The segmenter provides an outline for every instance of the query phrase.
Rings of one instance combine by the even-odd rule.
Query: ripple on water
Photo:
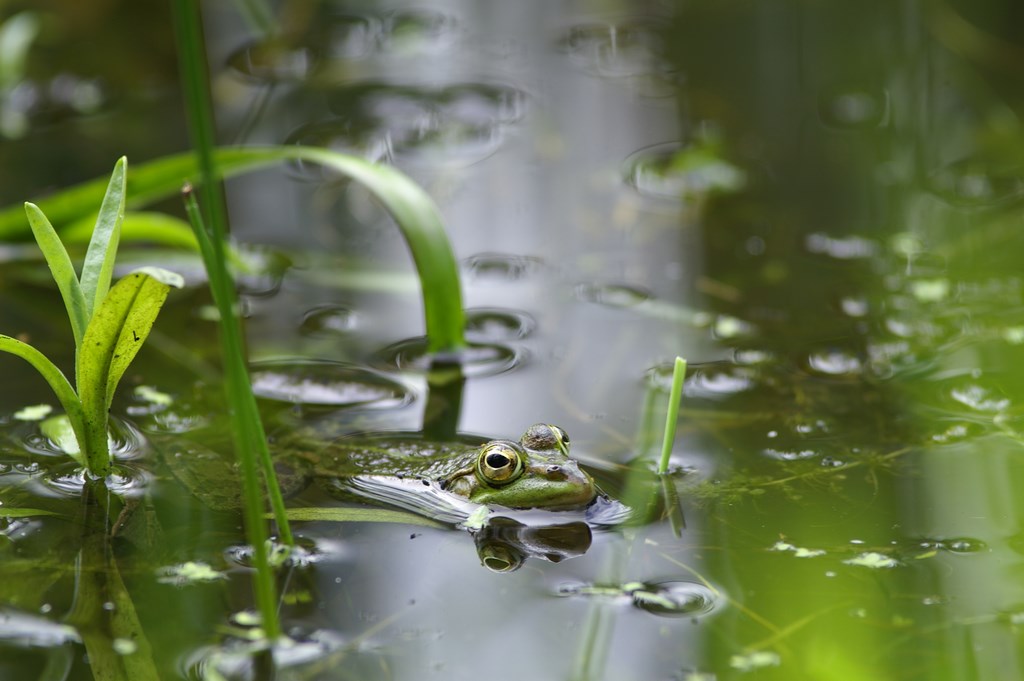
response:
[[[304,335],[313,336],[324,336],[345,335],[357,327],[357,315],[350,308],[334,304],[325,304],[309,309],[303,316],[300,326],[300,330]]]
[[[557,592],[560,596],[600,598],[623,604],[627,604],[652,614],[667,617],[688,617],[695,618],[709,614],[718,606],[719,594],[702,584],[683,581],[662,581],[660,582],[635,582],[614,586],[603,586],[584,583],[566,583],[559,586]]]
[[[456,41],[459,31],[459,22],[453,15],[426,8],[409,8],[388,13],[384,18],[383,46],[392,52],[405,53],[414,53],[435,52],[448,48]]]
[[[543,261],[536,257],[521,255],[494,253],[481,253],[469,257],[462,261],[462,265],[468,276],[476,280],[499,281],[516,281],[537,274],[543,267]]]
[[[260,361],[252,364],[251,375],[254,393],[261,398],[305,406],[338,408],[351,407],[390,409],[401,407],[409,403],[413,398],[412,393],[403,385],[377,372],[353,365],[334,361],[309,359]]]
[[[338,118],[301,127],[289,136],[288,142],[360,153],[374,160],[402,160],[463,165],[475,163],[493,154],[503,142],[506,127],[520,119],[525,113],[527,96],[522,90],[508,84],[489,82],[460,82],[437,85],[400,84],[382,81],[369,81],[338,88],[331,93],[327,102]]]
[[[466,319],[465,328],[467,337],[474,343],[497,343],[523,339],[530,335],[536,327],[536,322],[533,317],[525,312],[492,308],[474,308],[465,310]]]
[[[146,493],[150,479],[149,473],[132,465],[124,464],[114,464],[105,480],[106,488],[112,493],[125,498],[139,498]],[[63,496],[78,497],[82,495],[87,478],[87,474],[84,468],[75,461],[53,467],[46,472],[42,479],[47,488]]]
[[[261,82],[273,82],[305,79],[311,73],[316,62],[316,54],[310,45],[300,44],[278,38],[249,42],[228,56],[227,65],[240,75]]]
[[[645,148],[627,158],[624,165],[624,181],[642,196],[654,199],[667,199],[678,201],[699,199],[717,191],[734,191],[745,183],[745,175],[742,170],[719,157],[716,149],[698,144],[690,145],[671,142]]]
[[[310,30],[299,36],[274,37],[245,44],[229,56],[227,63],[238,74],[258,82],[300,81],[309,79],[315,74],[322,74],[336,64],[340,70],[345,62],[390,54],[411,54],[437,51],[451,45],[457,35],[457,22],[452,15],[426,9],[407,9],[379,15],[330,12],[310,22]]]
[[[78,451],[77,442],[69,424],[63,415],[56,415],[43,422],[32,422],[16,425],[10,433],[19,445],[30,453],[48,459],[63,459],[67,457],[70,449],[76,455]],[[148,444],[141,432],[132,424],[115,416],[110,416],[108,424],[108,443],[111,456],[116,460],[131,460],[145,455]],[[55,423],[47,430],[51,421]]]
[[[72,626],[55,622],[43,617],[18,611],[12,608],[2,608],[0,612],[0,641],[8,645],[20,647],[54,648],[69,643],[76,642],[80,640],[77,630]]]
[[[807,355],[807,367],[814,374],[831,377],[852,377],[859,376],[863,370],[863,364],[859,357],[851,352],[835,348],[828,348],[813,351]]]
[[[297,536],[293,547],[273,541],[269,542],[269,547],[272,564],[287,566],[293,568],[301,568],[337,556],[342,552],[336,542],[315,540],[309,537]],[[236,545],[227,547],[224,552],[225,557],[228,561],[241,567],[252,568],[254,564],[254,552],[251,545]]]
[[[683,393],[689,397],[699,397],[713,399],[721,399],[749,391],[756,386],[758,375],[756,368],[740,365],[729,361],[688,364]],[[674,363],[662,363],[646,371],[649,384],[667,393],[671,390],[674,367]]]
[[[273,659],[273,667],[285,678],[313,678],[323,671],[323,667],[350,643],[338,633],[330,630],[307,630],[293,625],[270,649]],[[237,638],[227,638],[218,645],[201,648],[180,662],[183,667],[180,671],[182,678],[193,679],[222,678],[227,679],[259,678],[260,670],[256,662],[265,645],[261,637],[250,640],[244,636]],[[238,631],[258,626],[258,617],[246,612],[244,617],[231,623]]]
[[[914,548],[925,552],[936,551],[940,551],[957,554],[968,554],[979,553],[988,550],[988,545],[980,539],[968,537],[952,537],[950,538],[926,538],[918,540],[914,543]]]
[[[650,291],[638,286],[623,284],[601,283],[580,283],[574,289],[574,295],[581,301],[594,303],[604,306],[618,308],[632,307],[651,299],[653,295]]]
[[[661,57],[662,45],[654,24],[634,20],[630,21],[601,23],[595,22],[578,24],[567,29],[560,38],[558,46],[571,62],[588,73],[599,77],[611,79],[627,79],[644,84],[642,94],[655,96],[671,94],[673,71],[670,64]]]
[[[467,377],[496,375],[510,371],[520,366],[525,358],[524,353],[511,347],[498,343],[472,343],[458,351],[435,356],[428,352],[428,346],[426,337],[415,337],[390,345],[377,353],[376,363],[383,368],[422,373],[428,373],[434,370],[444,371],[455,365],[460,366],[463,376]]]
[[[938,169],[928,177],[928,187],[935,195],[954,206],[968,208],[981,208],[1002,205],[1018,199],[1024,194],[1024,181],[1021,174],[1021,168],[1001,166],[983,159],[964,158]]]

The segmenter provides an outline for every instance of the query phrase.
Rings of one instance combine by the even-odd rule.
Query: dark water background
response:
[[[653,455],[660,440],[672,357],[690,360],[670,483],[681,497],[681,517],[662,502],[641,526],[597,531],[586,554],[556,563],[534,558],[507,574],[485,570],[469,533],[392,524],[306,522],[296,527],[318,559],[290,574],[281,616],[301,646],[278,679],[1020,679],[1024,565],[1021,228],[1024,41],[1016,2],[580,2],[288,3],[280,12],[298,38],[284,46],[264,44],[231,3],[207,3],[204,15],[221,139],[227,143],[315,143],[394,164],[418,180],[438,202],[462,268],[467,308],[479,310],[477,337],[506,344],[514,359],[471,369],[462,396],[459,431],[515,438],[532,422],[558,423],[571,434],[573,451],[612,492],[638,508],[661,496],[661,482],[646,474],[627,484],[624,465]],[[234,236],[248,251],[289,266],[243,280],[249,349],[266,392],[295,376],[275,424],[325,418],[346,428],[417,429],[430,416],[423,374],[390,366],[380,349],[423,333],[417,286],[398,231],[360,189],[310,168],[293,167],[246,176],[226,184]],[[164,676],[198,678],[233,613],[252,607],[238,517],[206,508],[163,467],[156,449],[176,432],[222,447],[215,394],[216,337],[196,260],[124,246],[125,255],[181,270],[191,286],[173,296],[112,410],[134,435],[123,448],[133,494],[151,493],[160,549],[135,535],[114,543],[118,566]],[[24,8],[41,22],[24,70],[0,91],[0,203],[8,205],[108,172],[118,155],[136,163],[187,148],[169,15],[160,4],[52,2],[0,3],[0,19]],[[76,560],[89,571],[76,492],[53,482],[68,472],[16,410],[53,399],[26,364],[2,358],[0,502],[55,510],[58,516],[0,519],[0,678],[93,679],[79,637],[105,633],[75,618]],[[4,244],[0,283],[0,332],[25,336],[67,368],[74,353],[57,294],[29,249]],[[335,408],[352,364],[398,380],[410,397]],[[225,576],[209,583],[167,584],[165,567],[200,561]],[[142,384],[173,396],[171,408],[154,409],[132,391]],[[310,374],[295,368],[299,359],[323,362]]]

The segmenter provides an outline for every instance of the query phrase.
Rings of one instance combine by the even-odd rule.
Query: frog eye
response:
[[[544,450],[559,450],[568,457],[569,437],[565,431],[558,426],[546,424],[535,424],[526,431],[520,441],[527,449]]]
[[[477,471],[480,477],[487,482],[494,485],[506,485],[521,476],[524,470],[524,463],[522,454],[511,442],[490,442],[482,448],[477,461]]]
[[[556,439],[556,445],[558,449],[568,456],[568,451],[570,440],[568,435],[565,430],[558,426],[552,425],[549,426]]]

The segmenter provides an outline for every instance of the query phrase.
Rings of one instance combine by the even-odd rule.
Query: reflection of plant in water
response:
[[[37,206],[27,202],[25,209],[34,235],[64,299],[76,346],[76,390],[56,365],[31,345],[7,336],[0,336],[0,350],[22,357],[36,368],[52,388],[65,411],[78,444],[67,452],[85,465],[91,475],[101,477],[108,472],[111,461],[108,443],[108,412],[117,384],[146,339],[172,285],[179,287],[184,283],[179,275],[159,268],[145,267],[130,274],[110,287],[123,216],[126,181],[126,161],[122,158],[115,167],[102,204],[80,277],[76,275],[71,259],[47,218]]]

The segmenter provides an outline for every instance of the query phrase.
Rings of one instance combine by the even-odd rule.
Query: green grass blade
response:
[[[259,490],[254,475],[249,479],[248,467],[261,467],[272,510],[282,541],[290,546],[295,544],[273,462],[270,455],[265,434],[246,365],[241,329],[235,310],[237,298],[223,261],[219,261],[211,240],[204,227],[196,200],[190,192],[186,192],[185,199],[187,212],[192,222],[210,282],[211,292],[221,317],[221,332],[222,353],[225,359],[226,396],[232,406],[236,429],[236,447],[240,450],[237,454],[242,467],[246,513],[254,514],[253,524],[262,512]],[[264,541],[260,536],[252,540]]]
[[[48,510],[29,508],[22,508],[4,507],[3,514],[5,518],[16,518],[42,516],[59,516],[60,514]]]
[[[76,348],[80,347],[88,319],[86,305],[76,272],[65,247],[47,218],[37,206],[31,203],[25,203],[25,211],[35,239],[49,267],[63,299],[72,328]]]
[[[79,398],[74,389],[61,371],[47,358],[40,352],[32,346],[5,335],[0,335],[0,350],[20,357],[30,363],[48,383],[68,417],[71,423],[79,442],[83,444],[86,433],[84,412]]]
[[[106,191],[84,261],[80,283],[86,306],[87,320],[90,319],[106,296],[110,286],[120,234],[120,228],[125,214],[126,182],[126,157],[121,157],[116,163]]]
[[[449,529],[447,525],[421,516],[406,512],[386,509],[335,507],[301,507],[287,509],[287,517],[292,520],[299,521],[358,522],[393,523],[408,524],[440,529]]]
[[[687,366],[687,361],[680,357],[676,357],[674,365],[672,388],[669,397],[662,451],[658,469],[658,474],[663,474],[667,471],[669,460],[675,437],[679,408],[681,400],[682,388]]]
[[[459,350],[465,346],[461,287],[457,264],[436,206],[428,194],[407,176],[390,166],[374,164],[359,158],[317,148],[285,147],[265,150],[269,155],[316,162],[349,177],[370,190],[391,215],[400,229],[411,252],[421,282],[428,349],[435,353]]]
[[[435,204],[428,194],[398,170],[320,148],[293,146],[271,147],[221,148],[215,152],[217,179],[284,162],[298,160],[321,164],[364,183],[394,218],[406,239],[420,275],[423,292],[426,330],[432,352],[454,351],[465,347],[463,332],[464,321],[458,268]],[[134,166],[128,177],[128,207],[139,206],[172,195],[180,190],[182,178],[197,177],[197,162],[191,153],[164,158]],[[94,180],[38,202],[56,228],[89,215],[102,192],[102,181]],[[19,207],[18,220],[12,218],[10,209],[0,210],[0,240],[16,238],[25,231]]]
[[[227,273],[224,254],[227,235],[227,216],[223,198],[217,185],[217,161],[212,157],[217,143],[199,4],[196,0],[174,0],[172,6],[182,84],[190,135],[201,180],[201,190],[212,230],[212,238],[208,238],[200,209],[191,191],[185,192],[185,202],[190,221],[200,246],[221,320],[221,340],[226,379],[225,387],[228,403],[236,411],[232,420],[235,449],[241,467],[245,503],[244,518],[248,539],[253,548],[253,562],[256,569],[254,591],[266,638],[273,640],[282,634],[276,607],[277,596],[266,545],[266,525],[261,516],[258,458],[269,461],[265,436],[252,393],[244,352],[242,328],[235,314],[236,294]],[[269,470],[264,477],[271,500],[280,496],[273,470]],[[286,523],[283,528],[288,543],[293,542]]]

